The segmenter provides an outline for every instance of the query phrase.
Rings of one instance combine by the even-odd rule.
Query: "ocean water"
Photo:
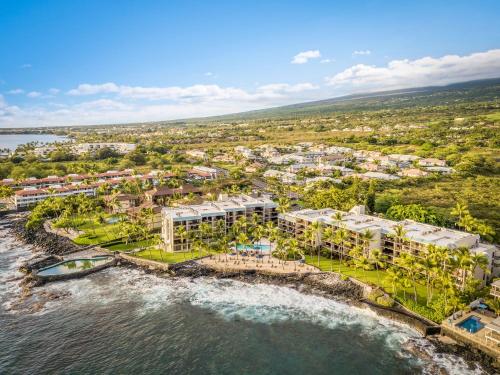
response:
[[[6,148],[13,151],[20,145],[32,142],[48,143],[55,142],[62,142],[67,140],[66,137],[49,134],[0,134],[0,149]]]
[[[0,221],[0,374],[301,374],[435,374],[444,369],[449,374],[483,374],[479,367],[470,368],[460,357],[436,354],[434,346],[410,328],[379,317],[370,311],[349,306],[344,303],[321,297],[302,294],[292,288],[209,278],[162,278],[133,269],[111,268],[82,279],[53,283],[35,289],[34,294],[21,302],[17,266],[32,255],[31,249],[11,237]],[[415,355],[414,347],[424,355]]]

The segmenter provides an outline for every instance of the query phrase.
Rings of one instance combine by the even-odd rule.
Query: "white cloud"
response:
[[[369,50],[355,50],[357,51],[353,51],[353,55],[358,56],[366,55],[370,55],[371,53],[371,51]]]
[[[215,75],[211,72],[207,72],[203,74],[208,77],[210,77]]]
[[[102,84],[81,84],[76,88],[68,91],[68,95],[80,95],[115,94],[120,97],[128,99],[163,100],[180,101],[185,102],[227,100],[240,100],[249,101],[260,100],[268,98],[275,98],[285,93],[296,93],[317,88],[317,87],[309,83],[301,83],[292,85],[282,83],[266,85],[258,87],[255,93],[250,93],[242,89],[231,87],[221,87],[215,84],[207,85],[198,84],[196,85],[185,87],[172,86],[168,87],[149,87],[118,85],[110,82]]]
[[[18,89],[14,89],[7,92],[9,94],[16,95],[25,93],[24,92],[24,90],[19,88]]]
[[[331,59],[328,58],[320,60],[321,65],[322,64],[325,64],[335,62],[335,59]]]
[[[250,91],[232,87],[221,87],[217,85],[194,85],[186,87],[133,87],[109,82],[104,84],[83,84],[68,92],[72,95],[78,95],[82,98],[93,95],[102,94],[107,96],[93,100],[67,104],[61,103],[48,102],[43,107],[38,100],[36,105],[27,106],[12,112],[10,116],[0,117],[0,124],[6,123],[10,126],[35,126],[48,125],[97,124],[152,121],[203,116],[217,115],[257,109],[293,103],[311,99],[311,92],[318,94],[317,86],[307,82],[294,84],[282,83],[276,83],[261,85]]]
[[[19,67],[23,69],[28,69],[32,67],[32,65],[30,64],[24,64]]]
[[[41,93],[36,91],[32,91],[28,93],[27,96],[31,98],[36,98],[41,96]]]
[[[119,91],[119,89],[117,85],[113,83],[106,83],[102,84],[81,84],[75,89],[69,90],[67,94],[76,96],[81,95],[92,95],[106,93],[115,93]]]
[[[415,60],[392,60],[384,67],[371,66],[363,64],[355,65],[331,77],[325,77],[328,85],[353,89],[358,91],[365,90],[395,89],[436,85],[444,85],[452,83],[479,79],[494,78],[500,76],[500,49],[496,49],[463,56],[453,55],[448,55],[438,58],[426,57]]]
[[[321,54],[319,50],[309,50],[307,51],[301,52],[294,56],[291,62],[293,64],[303,64],[307,63],[310,59],[320,58]]]
[[[50,88],[48,91],[49,94],[52,95],[56,95],[61,91],[58,89],[54,88]]]

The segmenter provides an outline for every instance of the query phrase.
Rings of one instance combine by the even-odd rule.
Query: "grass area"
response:
[[[134,255],[143,259],[147,259],[173,264],[199,258],[199,252],[177,252],[173,253],[164,251],[159,249],[148,249],[139,252]],[[211,254],[206,251],[202,251],[202,257]]]
[[[76,229],[85,232],[73,240],[77,245],[96,245],[102,243],[111,241],[119,238],[119,223],[98,223],[96,216],[87,216],[83,217],[79,217],[75,219]],[[104,215],[106,221],[111,218],[116,217],[116,215]]]
[[[129,244],[122,243],[114,244],[110,246],[106,246],[107,249],[111,251],[130,251],[135,249],[144,247],[145,248],[153,245],[152,241],[153,240],[149,239],[147,240],[143,240],[132,242],[127,243]]]
[[[392,286],[385,275],[384,270],[379,270],[378,275],[376,270],[366,270],[356,269],[340,263],[338,259],[333,259],[333,272],[339,272],[339,264],[340,266],[340,273],[347,276],[357,279],[365,283],[381,287],[383,289],[392,295]],[[427,294],[425,285],[417,284],[417,300],[419,304],[424,305],[426,304],[426,298]],[[320,257],[320,261],[319,268],[325,272],[330,272],[332,263],[327,257]],[[318,263],[317,256],[306,255],[306,263],[318,267]],[[407,299],[413,297],[413,287],[405,289]],[[398,297],[403,298],[403,289],[398,287]]]
[[[494,112],[496,113],[486,114],[488,115],[484,116],[490,120],[500,120],[500,112]]]

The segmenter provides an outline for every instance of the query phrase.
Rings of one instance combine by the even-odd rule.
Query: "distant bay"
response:
[[[56,142],[62,142],[68,140],[68,138],[63,136],[59,136],[51,134],[0,134],[0,149],[8,148],[9,150],[13,151],[20,145],[32,142],[47,143]]]

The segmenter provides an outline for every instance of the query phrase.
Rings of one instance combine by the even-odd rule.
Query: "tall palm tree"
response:
[[[258,242],[259,247],[259,251],[262,257],[261,238],[264,236],[266,231],[264,227],[262,225],[258,225],[254,228],[253,233],[254,237]]]
[[[419,266],[416,260],[415,256],[407,253],[402,253],[400,257],[397,260],[398,264],[404,269],[407,276],[411,281],[413,287],[414,297],[414,301],[417,302],[416,278],[418,271]]]
[[[374,237],[374,233],[371,230],[367,229],[361,234],[360,238],[362,243],[363,250],[363,254],[365,257],[369,257],[370,253],[370,244]]]
[[[338,246],[340,256],[339,257],[339,274],[340,272],[342,263],[345,250],[345,245],[349,243],[347,241],[348,237],[348,233],[346,229],[342,226],[336,231],[334,239],[335,244]]]
[[[400,283],[400,281],[403,275],[400,269],[396,267],[390,267],[386,272],[386,277],[392,287],[394,297],[395,296],[397,296],[397,287]]]
[[[206,247],[207,247],[208,241],[212,238],[213,234],[213,230],[212,225],[206,222],[202,222],[199,227],[200,237],[202,244]],[[203,246],[199,247],[198,246],[199,254],[200,259],[202,255],[201,251]]]
[[[406,230],[405,230],[403,225],[399,224],[398,224],[393,227],[394,234],[392,236],[395,240],[393,257],[396,258],[402,252],[403,248],[403,244],[406,238]]]
[[[332,228],[334,227],[329,227],[327,228],[326,228],[323,235],[326,242],[330,243],[330,272],[333,272],[333,250],[335,239],[336,234],[334,229]]]
[[[465,288],[467,276],[467,272],[471,265],[472,261],[471,253],[468,248],[464,247],[458,247],[454,252],[454,265],[458,268],[461,275],[461,286],[462,290]]]
[[[184,245],[185,238],[186,239],[188,234],[185,226],[184,225],[180,225],[176,228],[175,233],[175,235],[180,239],[181,243],[181,251],[182,251],[184,255],[184,260],[185,258]]]
[[[379,267],[381,269],[385,268],[386,264],[385,262],[387,258],[387,256],[379,249],[373,249],[370,253],[369,258],[370,262],[375,266],[377,277],[378,284],[380,285]]]
[[[320,246],[321,238],[323,231],[323,226],[322,222],[317,220],[312,222],[309,227],[311,229],[310,236],[310,240],[314,248],[318,249],[317,250],[317,255],[318,253],[317,261],[318,269],[320,266],[320,260],[321,248]]]

